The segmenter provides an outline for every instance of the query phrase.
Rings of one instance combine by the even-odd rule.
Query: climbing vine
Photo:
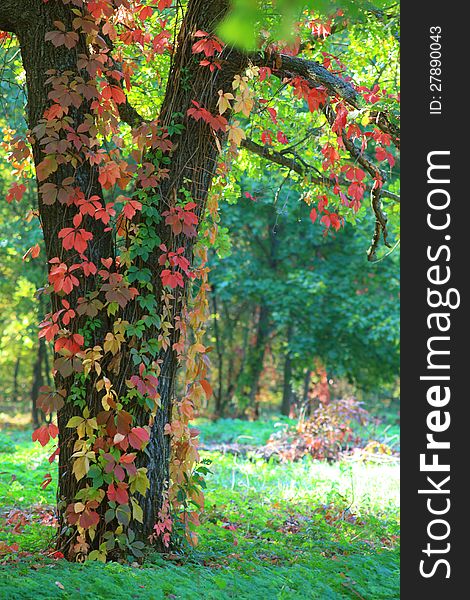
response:
[[[367,89],[329,70],[342,70],[340,60],[324,52],[323,63],[299,60],[300,42],[274,43],[266,36],[260,51],[245,53],[225,45],[216,32],[217,23],[229,9],[228,3],[190,2],[182,21],[171,0],[41,0],[45,26],[42,42],[50,61],[43,80],[32,80],[30,58],[24,57],[30,96],[41,96],[30,110],[28,139],[10,136],[11,160],[19,176],[28,176],[34,161],[39,193],[39,216],[46,243],[48,281],[42,293],[50,297],[51,309],[40,325],[39,335],[54,345],[54,387],[42,387],[38,404],[46,414],[57,413],[59,419],[35,430],[32,438],[44,446],[51,438],[58,441],[49,461],[59,460],[59,547],[71,560],[103,560],[126,554],[141,559],[147,540],[167,549],[181,530],[191,544],[195,544],[207,466],[199,460],[197,429],[189,425],[212,392],[209,380],[210,350],[203,339],[208,315],[208,248],[216,242],[219,228],[218,205],[239,152],[243,148],[298,174],[309,191],[304,196],[312,222],[320,221],[325,235],[340,229],[346,219],[358,212],[369,193],[376,224],[370,255],[373,259],[381,238],[387,243],[387,218],[381,206],[386,175],[384,163],[393,168],[399,129],[381,105],[398,101],[383,89]],[[328,123],[328,132],[320,147],[321,169],[310,169],[290,144],[277,109],[267,97],[279,84],[293,93],[291,98]],[[128,101],[138,75],[132,55],[143,55],[149,64],[163,54],[170,56],[171,70],[165,99],[159,119],[143,118]],[[329,36],[338,13],[327,20],[305,18],[297,27],[309,32],[310,43]],[[19,200],[27,187],[15,182],[6,201]],[[24,256],[37,259],[41,249],[35,245]],[[204,13],[220,6],[224,9],[214,18]],[[257,140],[247,137],[249,119]],[[28,45],[26,33],[18,32],[20,43]],[[374,160],[366,157],[368,146],[374,150]]]

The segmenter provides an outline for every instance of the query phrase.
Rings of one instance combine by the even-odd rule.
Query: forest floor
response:
[[[383,463],[360,460],[346,460],[330,464],[305,458],[296,463],[280,463],[250,456],[240,456],[213,451],[202,451],[203,457],[212,461],[207,479],[206,508],[199,531],[200,541],[198,547],[167,555],[149,555],[142,567],[136,564],[101,563],[71,564],[64,560],[52,558],[50,549],[54,533],[53,511],[55,474],[47,460],[50,450],[31,443],[31,430],[0,430],[0,598],[9,600],[64,599],[143,599],[272,600],[276,599],[323,600],[346,598],[368,600],[399,599],[399,459]],[[256,446],[264,444],[279,423],[274,420],[256,423],[224,420],[216,423],[200,422],[203,445],[245,443]],[[379,441],[397,440],[398,427],[383,426],[364,433]],[[40,486],[45,473],[51,473],[54,481],[43,491]]]

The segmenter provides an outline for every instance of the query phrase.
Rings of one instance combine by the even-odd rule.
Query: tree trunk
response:
[[[248,368],[249,380],[249,406],[254,408],[254,415],[258,418],[260,413],[259,400],[260,380],[264,365],[264,358],[268,339],[270,331],[269,320],[269,309],[263,302],[260,306],[257,327],[256,340],[254,345],[251,350],[250,355]]]
[[[312,371],[308,368],[307,368],[305,372],[304,378],[304,382],[302,398],[302,406],[306,406],[308,404],[309,400],[310,387]]]
[[[18,384],[19,377],[19,373],[21,361],[21,357],[17,357],[15,364],[13,375],[13,396],[14,402],[18,402],[19,400],[19,382]]]
[[[47,350],[44,338],[40,338],[38,342],[36,358],[33,369],[33,381],[31,391],[31,397],[32,419],[34,428],[38,428],[40,424],[40,414],[37,407],[37,401],[40,389],[43,384],[43,364]]]
[[[215,395],[215,417],[218,418],[222,417],[225,404],[224,399],[223,380],[224,382],[224,358],[221,335],[219,325],[219,317],[217,303],[217,293],[213,285],[211,295],[213,306],[214,318],[213,316],[214,333],[216,344],[216,349],[218,365],[218,382],[217,391]]]
[[[187,116],[187,110],[193,106],[192,102],[194,98],[214,115],[217,111],[218,89],[228,91],[234,78],[247,64],[245,57],[227,63],[222,70],[211,71],[200,67],[199,60],[192,52],[193,34],[199,30],[213,32],[228,10],[228,0],[190,0],[177,40],[177,49],[170,72],[160,116],[160,122],[164,127],[170,125],[177,113],[185,115],[183,119],[184,128],[181,134],[172,138],[177,148],[172,155],[168,176],[155,191],[160,197],[160,206],[162,212],[182,197],[181,190],[185,189],[197,205],[195,210],[200,222],[204,213],[208,194],[217,166],[221,136],[218,144],[211,128],[201,120],[197,121]],[[165,427],[171,420],[177,365],[175,350],[170,349],[161,356],[162,363],[159,392],[161,405],[152,428],[151,440],[148,449],[149,459],[145,464],[150,482],[150,489],[144,500],[144,523],[139,535],[146,537],[151,534],[170,478],[170,437],[165,432]],[[193,243],[190,238],[180,235],[175,240],[170,228],[162,222],[157,232],[161,240],[170,248],[185,247],[185,256],[191,256]],[[183,301],[180,296],[175,313],[177,317]],[[150,263],[157,263],[157,255],[150,258]],[[161,284],[158,275],[154,285]],[[180,77],[185,72],[185,78]]]
[[[223,303],[224,315],[224,332],[227,331],[228,363],[226,373],[225,407],[230,406],[235,395],[240,392],[243,393],[244,377],[248,352],[249,352],[249,335],[252,325],[249,312],[244,314],[242,310],[233,318],[226,303]],[[240,344],[235,338],[236,330],[241,339]]]
[[[218,90],[228,91],[235,74],[241,72],[247,59],[232,60],[221,70],[212,71],[200,67],[198,58],[192,54],[193,34],[198,30],[212,32],[228,10],[227,0],[190,0],[179,34],[160,117],[163,128],[183,114],[184,131],[173,139],[175,149],[171,157],[168,176],[152,193],[158,194],[160,214],[175,204],[184,187],[198,207],[194,210],[201,221],[208,193],[217,166],[218,148],[223,136],[217,143],[211,128],[206,123],[185,116],[193,98],[214,114],[217,110]],[[0,9],[0,27],[16,34],[20,43],[28,94],[28,125],[32,131],[40,122],[50,102],[48,96],[50,88],[46,81],[52,71],[69,72],[76,76],[85,76],[76,63],[78,54],[89,55],[83,34],[72,51],[45,41],[46,33],[55,29],[54,20],[64,23],[66,31],[73,31],[71,5],[39,0],[11,2],[7,0]],[[134,526],[137,537],[145,542],[153,531],[170,481],[170,436],[165,433],[165,426],[171,423],[177,365],[176,353],[171,346],[178,340],[175,328],[170,338],[170,349],[160,351],[157,357],[161,367],[158,390],[161,404],[154,419],[147,449],[137,458],[137,466],[146,466],[150,487],[145,496],[136,495],[143,511],[143,524]],[[65,511],[85,484],[86,477],[78,482],[72,471],[74,447],[77,437],[67,425],[71,417],[83,414],[76,400],[78,393],[84,400],[93,418],[102,410],[101,400],[94,386],[95,378],[90,376],[84,384],[75,377],[64,377],[58,373],[55,377],[56,387],[65,391],[67,400],[58,414],[59,438],[59,483],[58,496],[59,530],[58,547],[69,557],[77,559],[76,532],[71,534]],[[63,249],[58,233],[63,227],[71,227],[77,208],[58,203],[45,204],[39,195],[39,210],[48,261],[56,257],[68,265],[73,264],[74,253]],[[98,168],[84,159],[75,170],[69,163],[62,164],[46,180],[59,186],[66,177],[74,177],[76,185],[88,198],[93,195],[103,198],[103,193],[98,178]],[[106,228],[101,221],[92,219],[86,228],[94,237],[87,250],[87,258],[99,266],[101,259],[115,258],[114,234]],[[157,228],[158,237],[171,249],[184,246],[186,256],[192,257],[192,239],[172,235],[172,229],[162,221]],[[132,374],[133,365],[129,347],[124,345],[121,354],[121,367],[116,375],[115,389],[124,390],[125,382]],[[99,283],[94,276],[79,277],[80,283],[66,298],[74,307],[78,298],[99,287]],[[106,332],[112,331],[113,319],[100,313],[101,324],[92,330],[89,346],[103,345]],[[76,130],[92,112],[88,101],[84,100],[79,108],[69,107],[70,126]],[[161,298],[162,286],[158,264],[159,250],[144,263],[152,272],[156,298]],[[86,550],[98,549],[106,529],[103,517],[108,505],[106,497],[97,509],[101,518],[97,533]],[[137,405],[132,411],[134,425],[148,425],[149,413]],[[132,323],[142,315],[133,302],[121,315]],[[33,155],[36,166],[43,160],[44,155],[38,143],[33,143]],[[181,293],[173,306],[173,319],[181,313],[184,298]],[[53,293],[51,299],[53,313],[62,308],[60,296]],[[73,332],[77,332],[86,325],[86,319],[80,318],[74,322]],[[158,330],[148,331],[145,341],[158,336]],[[110,358],[103,360],[102,369],[108,368]]]
[[[46,83],[51,71],[70,71],[78,76],[84,74],[77,70],[77,53],[89,54],[85,41],[82,36],[73,52],[62,46],[57,47],[45,41],[46,32],[55,30],[54,20],[64,22],[67,31],[72,30],[71,21],[73,16],[69,7],[60,3],[44,3],[39,0],[31,2],[25,14],[32,19],[19,19],[15,27],[15,32],[19,40],[26,77],[28,101],[27,110],[28,124],[31,131],[37,126],[50,102],[48,95],[51,87]],[[84,481],[77,481],[71,469],[76,438],[66,426],[70,418],[81,413],[78,407],[72,400],[73,377],[64,377],[57,373],[54,378],[57,389],[65,390],[67,400],[58,414],[59,440],[59,452],[58,507],[59,523],[58,546],[68,556],[72,556],[71,549],[75,539],[70,536],[70,529],[65,516],[65,509],[73,501],[78,490],[83,488]],[[72,220],[77,211],[75,207],[58,203],[45,204],[39,195],[39,210],[48,261],[56,257],[67,264],[74,264],[73,252],[64,250],[58,234],[63,227],[73,227]],[[103,196],[96,167],[85,160],[74,169],[70,164],[62,164],[47,180],[59,186],[65,177],[74,177],[76,184],[88,198],[92,195]],[[91,220],[87,228],[93,235],[93,243],[89,247],[87,258],[99,265],[101,258],[114,258],[114,238],[101,221]],[[102,406],[93,382],[90,378],[82,392],[91,415],[97,415]],[[66,297],[72,306],[76,305],[77,298],[96,288],[97,283],[94,277],[82,278],[79,285]],[[85,121],[89,108],[89,102],[84,101],[79,108],[71,108],[69,115],[72,119],[71,125],[75,130]],[[101,326],[94,331],[92,345],[102,345],[105,333],[110,330],[110,321],[105,315],[101,317]],[[32,145],[34,161],[36,166],[45,158],[42,149],[37,141]],[[61,300],[57,294],[51,294],[52,311],[62,308]],[[84,318],[75,320],[73,331],[77,332],[86,323]],[[96,545],[101,541],[101,535],[96,535]]]
[[[293,396],[292,381],[292,358],[290,349],[290,345],[292,337],[293,329],[292,323],[289,323],[287,334],[287,343],[284,363],[283,376],[283,392],[281,408],[281,413],[286,416],[290,415]]]

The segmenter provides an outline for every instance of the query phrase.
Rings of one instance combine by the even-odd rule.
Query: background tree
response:
[[[274,366],[278,390],[284,390],[277,401],[284,414],[289,414],[292,400],[302,398],[305,379],[319,360],[333,379],[346,379],[367,394],[384,386],[395,385],[398,370],[399,304],[398,252],[375,265],[367,261],[364,250],[367,223],[361,222],[325,239],[319,227],[312,227],[309,211],[289,184],[285,182],[276,204],[272,200],[281,182],[266,173],[255,182],[246,178],[243,184],[252,186],[249,192],[240,191],[241,197],[236,204],[224,204],[221,210],[221,219],[231,233],[219,251],[220,257],[214,257],[210,279],[213,289],[215,315],[210,332],[217,351],[213,359],[216,414],[242,414],[248,408],[256,412],[250,393],[253,386],[250,362],[257,355],[257,385],[259,389],[263,366]],[[267,335],[259,336],[259,316],[263,309]],[[273,372],[266,379],[272,382]],[[264,365],[260,354],[267,358]],[[276,258],[273,262],[273,246]]]

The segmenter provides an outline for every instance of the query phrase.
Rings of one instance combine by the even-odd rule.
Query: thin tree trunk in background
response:
[[[13,400],[16,402],[20,401],[19,400],[19,384],[18,386],[19,373],[21,358],[17,357],[15,364],[15,366],[13,376]]]
[[[265,353],[269,334],[269,310],[266,304],[262,303],[259,310],[256,339],[254,347],[252,348],[249,363],[250,379],[249,404],[254,410],[255,417],[258,418],[260,413],[259,400],[260,382],[261,374],[263,370]]]
[[[302,405],[305,406],[307,405],[309,398],[310,384],[312,371],[308,368],[305,373],[304,380],[302,399]]]
[[[290,348],[290,344],[292,340],[293,328],[292,322],[290,321],[287,332],[287,345],[286,349],[283,373],[283,392],[281,408],[281,413],[286,416],[289,416],[291,409],[293,395],[292,382],[292,358]]]
[[[215,395],[215,417],[219,418],[223,416],[224,407],[225,403],[223,401],[223,387],[224,365],[224,358],[218,318],[217,294],[215,288],[212,288],[212,295],[213,311],[214,315],[213,319],[214,325],[214,332],[216,343],[216,351],[218,359],[218,383],[217,392]]]
[[[234,396],[240,389],[241,383],[246,361],[250,326],[249,319],[241,319],[241,315],[241,311],[234,320],[231,317],[230,312],[226,304],[222,301],[222,309],[224,313],[224,332],[227,331],[227,352],[229,356],[226,374],[227,381],[224,402],[224,408],[229,407]],[[243,330],[241,346],[237,346],[234,337],[234,331],[241,320],[240,326]],[[239,363],[237,366],[237,350],[239,348]]]
[[[37,348],[37,354],[33,369],[33,379],[31,391],[31,397],[32,419],[34,428],[38,428],[40,425],[39,412],[37,406],[37,401],[40,389],[43,384],[43,364],[47,350],[44,338],[39,338],[39,342]]]

